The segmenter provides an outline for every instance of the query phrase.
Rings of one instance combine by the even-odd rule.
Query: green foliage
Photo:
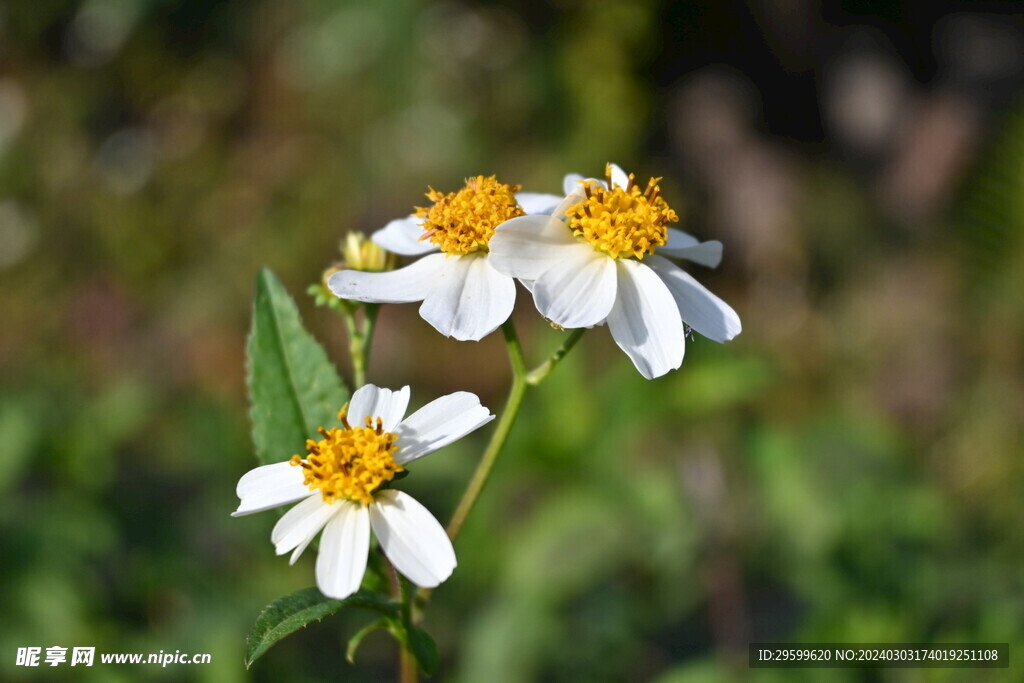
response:
[[[344,656],[350,663],[354,663],[356,653],[365,636],[378,629],[386,630],[414,656],[425,674],[432,675],[436,672],[440,661],[436,643],[428,633],[410,622],[401,604],[371,590],[363,589],[342,600],[327,598],[315,587],[310,587],[277,599],[263,609],[251,629],[246,641],[246,667],[250,666],[277,642],[312,623],[351,607],[366,609],[379,613],[382,617],[360,629],[349,638]]]
[[[529,398],[506,451],[456,546],[459,568],[434,595],[427,624],[442,650],[444,681],[817,681],[821,672],[748,671],[727,636],[799,640],[1005,641],[1024,652],[1024,469],[1020,379],[1024,329],[1024,109],[986,119],[959,197],[944,197],[912,229],[891,219],[880,199],[901,167],[931,178],[933,168],[895,163],[880,174],[848,162],[830,139],[807,148],[778,135],[744,104],[748,76],[737,71],[697,91],[691,60],[660,60],[666,40],[721,47],[724,62],[744,46],[698,30],[711,3],[562,3],[541,14],[511,3],[283,2],[259,3],[5,3],[0,24],[5,69],[0,81],[0,311],[0,540],[0,680],[33,677],[13,664],[17,646],[96,645],[98,652],[210,651],[210,666],[77,669],[82,680],[393,681],[396,649],[392,638],[363,637],[355,668],[343,661],[347,638],[379,614],[347,608],[279,643],[248,672],[243,637],[264,602],[312,583],[314,552],[289,565],[268,544],[273,513],[231,520],[234,485],[253,464],[241,361],[255,271],[266,263],[287,283],[316,281],[347,230],[373,231],[421,203],[427,184],[452,191],[466,175],[492,172],[531,191],[557,191],[564,171],[597,172],[608,159],[665,178],[666,197],[682,199],[683,229],[727,243],[722,268],[690,272],[739,311],[745,332],[726,346],[696,338],[680,371],[654,382],[643,381],[599,326]],[[287,459],[321,421],[328,427],[347,395],[275,278],[260,275],[260,368],[276,371],[262,391],[260,463]],[[415,401],[465,389],[497,409],[509,377],[498,337],[466,345],[441,338],[407,306],[383,306],[368,379],[383,386],[413,385]],[[445,520],[480,453],[474,437],[419,462],[401,485]],[[686,141],[690,124],[717,131],[738,118],[738,137],[708,137],[716,169],[745,158],[757,162],[709,186]],[[530,316],[529,295],[521,291],[516,315],[524,345],[534,361],[564,337]],[[309,303],[308,330],[340,356],[346,339],[338,315]],[[324,402],[303,417],[282,365],[293,347],[311,365],[298,385]],[[921,681],[974,680],[969,671],[931,670]],[[363,588],[390,590],[379,567],[368,572]],[[924,112],[936,93],[921,83],[912,108]],[[921,148],[923,138],[902,136],[892,153]],[[278,323],[291,320],[289,346],[275,339]],[[402,637],[402,617],[388,615],[385,629]],[[836,681],[864,680],[857,672],[835,672]],[[906,134],[926,121],[910,115]]]
[[[997,284],[1004,269],[1020,267],[1014,257],[1024,245],[1024,103],[1008,115],[1004,124],[992,141],[990,153],[982,156],[973,175],[965,185],[957,212],[961,239],[966,247],[969,281],[976,294],[983,296],[998,295]]]
[[[287,459],[317,432],[318,427],[335,425],[337,414],[349,395],[335,368],[318,342],[303,328],[295,303],[271,271],[265,268],[258,274],[252,324],[247,349],[247,366],[253,430],[252,434],[259,463],[267,464]]]
[[[437,646],[434,639],[425,631],[405,621],[404,625],[406,637],[406,644],[415,657],[423,671],[429,676],[434,675],[438,668],[440,660]]]
[[[397,615],[400,607],[397,603],[383,598],[375,592],[361,590],[343,600],[327,599],[316,587],[310,587],[280,598],[263,609],[249,633],[246,643],[246,666],[249,666],[272,646],[286,636],[312,623],[348,607],[357,607],[372,610],[388,616]]]
[[[354,307],[353,303],[335,296],[325,285],[317,283],[309,286],[306,291],[309,296],[311,296],[318,307],[326,307],[332,310],[351,315]]]
[[[375,621],[358,630],[355,634],[350,637],[347,644],[345,658],[350,663],[355,665],[355,656],[359,646],[365,637],[374,631],[384,629],[386,630],[393,621],[386,618],[382,618]]]

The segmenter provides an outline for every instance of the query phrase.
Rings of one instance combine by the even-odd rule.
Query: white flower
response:
[[[665,257],[682,258],[714,268],[721,260],[722,244],[716,241],[703,242],[666,225],[679,219],[660,195],[657,180],[652,178],[643,191],[618,165],[607,165],[607,182],[570,174],[565,181],[566,197],[550,216],[515,217],[498,227],[490,242],[490,263],[500,272],[521,280],[532,292],[539,313],[564,328],[590,327],[606,323],[615,341],[646,379],[658,377],[681,366],[685,348],[685,324],[701,334],[720,343],[731,339],[741,332],[740,320],[734,310]]]
[[[474,431],[494,418],[473,393],[459,392],[436,399],[403,420],[409,400],[409,386],[395,392],[368,384],[357,390],[339,416],[344,427],[320,430],[322,441],[307,440],[308,456],[252,469],[241,478],[236,489],[241,503],[232,516],[246,515],[297,502],[275,525],[271,537],[278,555],[290,552],[293,564],[320,530],[324,530],[316,565],[316,582],[322,594],[341,600],[359,589],[366,567],[372,529],[391,564],[417,586],[434,588],[450,576],[456,565],[454,549],[443,527],[423,506],[406,493],[390,488],[380,488],[411,462]]]
[[[518,187],[501,184],[493,177],[478,176],[469,180],[460,192],[446,194],[431,190],[427,195],[434,203],[433,207],[418,209],[414,215],[392,221],[373,235],[373,241],[388,250],[406,256],[425,256],[407,267],[387,273],[366,273],[347,270],[332,274],[327,284],[338,298],[377,303],[404,303],[422,301],[420,316],[442,334],[460,340],[479,340],[506,321],[514,308],[515,288],[513,279],[496,271],[490,264],[488,243],[498,225],[512,217],[553,211],[561,196],[517,192]]]

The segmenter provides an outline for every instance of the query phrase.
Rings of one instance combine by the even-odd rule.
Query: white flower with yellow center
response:
[[[553,210],[561,198],[555,195],[518,192],[519,187],[500,183],[493,177],[478,176],[469,179],[460,191],[446,194],[432,189],[426,194],[434,206],[418,208],[414,215],[393,221],[373,235],[373,241],[388,250],[406,256],[425,256],[407,267],[387,273],[369,273],[346,270],[335,273],[328,279],[328,286],[338,298],[374,303],[405,303],[422,301],[419,315],[442,334],[460,340],[479,340],[505,322],[513,310],[515,299],[514,280],[490,267],[489,242],[497,226],[512,218]]]
[[[316,565],[316,584],[327,597],[342,599],[359,589],[366,568],[371,528],[392,565],[417,586],[432,588],[448,578],[456,566],[454,549],[443,527],[420,503],[407,494],[386,485],[411,462],[461,438],[495,418],[473,393],[459,392],[438,398],[403,420],[409,400],[409,386],[395,392],[368,384],[357,390],[339,415],[343,428],[320,429],[321,441],[307,440],[307,457],[295,455],[291,460],[255,468],[241,478],[236,489],[241,502],[233,517],[299,502],[279,519],[270,536],[278,555],[290,552],[292,564],[320,531],[324,530]]]
[[[615,341],[645,378],[656,378],[680,366],[684,355],[686,326],[711,339],[723,343],[741,332],[741,323],[735,311],[666,257],[681,258],[715,268],[721,260],[722,244],[716,241],[702,242],[667,225],[679,221],[676,212],[661,198],[657,179],[653,178],[644,186],[637,185],[633,174],[626,175],[617,165],[606,166],[606,182],[575,175],[566,176],[566,197],[550,216],[524,216],[511,219],[499,227],[490,241],[490,263],[499,271],[520,280],[532,290],[539,313],[563,328],[586,328],[606,323]]]

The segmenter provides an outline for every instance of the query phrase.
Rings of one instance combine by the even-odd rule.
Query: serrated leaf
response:
[[[343,600],[326,598],[316,587],[310,587],[280,598],[263,609],[249,633],[246,644],[246,666],[248,667],[278,641],[314,621],[318,621],[347,607],[358,607],[375,611],[392,617],[398,614],[400,605],[375,593],[361,590]]]
[[[410,650],[416,658],[422,670],[429,676],[435,675],[439,665],[439,653],[435,642],[431,636],[424,630],[407,623],[406,628],[407,644]]]
[[[247,346],[247,379],[251,406],[250,413],[257,459],[263,465],[285,460],[301,450],[306,439],[315,436],[319,426],[329,427],[336,424],[336,414],[350,395],[323,348],[302,326],[297,307],[283,286],[270,270],[264,269],[258,273],[251,331]]]

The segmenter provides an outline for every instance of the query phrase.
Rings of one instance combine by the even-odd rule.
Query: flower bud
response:
[[[328,288],[328,279],[335,273],[345,269],[347,265],[341,262],[336,261],[323,271],[320,284],[325,288]]]
[[[393,270],[396,264],[396,259],[395,255],[374,242],[361,232],[348,232],[340,247],[344,262],[344,268],[358,271],[371,272],[379,272]],[[336,268],[325,273],[325,282],[331,273],[336,272]]]

